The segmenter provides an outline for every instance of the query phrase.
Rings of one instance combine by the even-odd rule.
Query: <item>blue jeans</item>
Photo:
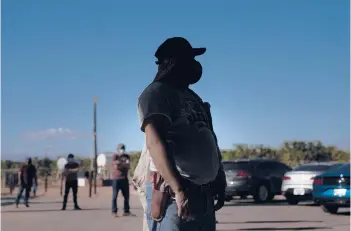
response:
[[[151,217],[151,199],[153,186],[152,183],[146,183],[146,199],[147,203],[146,208],[146,214],[149,231],[216,231],[216,222],[214,208],[214,201],[212,196],[210,192],[203,192],[199,191],[192,198],[197,205],[197,211],[195,215],[195,220],[191,221],[186,221],[178,217],[177,210],[177,206],[175,200],[170,200],[166,207],[165,217],[159,222],[153,221]]]
[[[113,180],[112,185],[113,190],[112,203],[112,213],[117,213],[117,199],[120,189],[124,198],[124,212],[127,213],[128,213],[130,209],[129,202],[129,183],[128,179],[119,179],[117,180]]]
[[[16,205],[18,205],[24,191],[25,191],[25,196],[24,200],[25,204],[28,204],[28,200],[30,195],[31,187],[32,187],[31,184],[26,184],[22,183],[19,189],[18,194],[15,201]]]

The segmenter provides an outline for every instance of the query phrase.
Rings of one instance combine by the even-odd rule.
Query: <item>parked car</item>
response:
[[[323,210],[326,212],[333,214],[337,213],[338,209],[341,207],[350,207],[350,163],[347,163],[335,168],[330,169],[330,170],[319,175],[314,178],[313,187],[313,196],[320,204]]]
[[[231,200],[235,196],[245,197],[249,195],[252,195],[256,203],[262,203],[267,202],[273,199],[275,195],[281,195],[281,190],[282,178],[286,172],[291,170],[291,168],[283,163],[270,159],[256,158],[258,159],[240,159],[233,161],[223,161],[223,165],[227,180],[226,197],[227,201]]]
[[[320,162],[318,163],[314,163],[304,164],[286,173],[282,179],[283,182],[281,190],[287,201],[291,205],[297,205],[300,201],[311,200],[313,199],[312,193],[314,177],[324,172],[333,167],[342,165],[340,163],[332,162]]]

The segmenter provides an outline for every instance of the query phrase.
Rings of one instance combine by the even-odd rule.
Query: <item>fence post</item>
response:
[[[48,174],[46,171],[44,183],[45,191],[46,192],[47,192],[48,184]]]
[[[10,194],[12,195],[14,187],[14,182],[15,184],[14,179],[14,174],[12,173],[10,173],[9,185],[10,189]]]
[[[92,195],[92,185],[93,171],[89,171],[89,195],[90,199]]]

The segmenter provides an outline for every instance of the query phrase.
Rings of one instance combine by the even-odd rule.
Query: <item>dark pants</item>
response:
[[[73,194],[73,198],[74,206],[77,207],[78,207],[77,197],[78,187],[78,181],[76,180],[72,181],[66,181],[65,184],[65,189],[63,201],[63,208],[66,208],[67,201],[69,192],[72,187]]]
[[[128,179],[119,179],[117,180],[113,180],[112,185],[113,189],[112,206],[112,211],[113,213],[117,213],[117,199],[120,189],[124,198],[124,212],[127,213],[128,213],[130,209],[129,202],[129,183]]]
[[[16,205],[18,205],[21,198],[24,190],[25,190],[25,199],[24,199],[26,206],[28,203],[28,201],[31,189],[31,184],[24,184],[22,183],[19,189],[17,197],[15,203],[16,201]]]

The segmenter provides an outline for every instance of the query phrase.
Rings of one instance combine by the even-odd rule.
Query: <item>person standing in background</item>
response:
[[[116,155],[114,155],[112,163],[113,180],[112,185],[113,190],[112,203],[112,212],[113,216],[118,216],[117,199],[120,189],[124,198],[124,211],[123,216],[128,216],[133,215],[130,213],[129,198],[129,185],[128,174],[130,167],[130,156],[126,153],[125,152],[126,149],[124,144],[119,144],[118,146]]]
[[[68,162],[65,166],[63,174],[62,173],[61,184],[65,179],[65,189],[63,201],[63,205],[61,210],[66,210],[66,206],[69,192],[72,187],[73,196],[74,208],[76,210],[81,210],[81,209],[78,205],[77,199],[78,187],[78,177],[79,165],[75,159],[73,154],[69,154],[68,157]]]
[[[29,207],[28,201],[29,199],[31,189],[33,185],[33,178],[34,180],[35,185],[39,185],[37,183],[37,172],[36,168],[32,163],[32,162],[31,158],[28,158],[19,170],[18,175],[20,186],[18,194],[15,202],[18,209],[18,205],[23,193],[24,190],[25,192],[25,198],[24,202],[26,207]]]

